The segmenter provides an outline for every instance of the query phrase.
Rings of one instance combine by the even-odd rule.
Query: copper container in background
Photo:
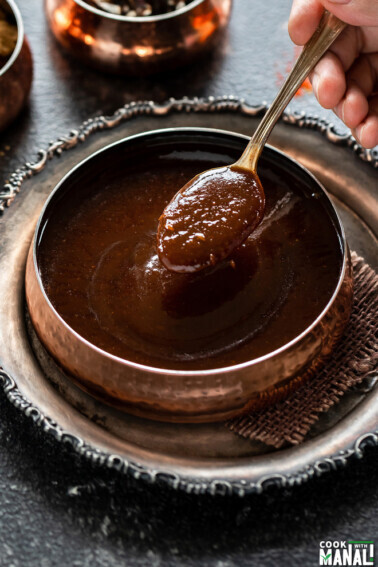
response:
[[[0,8],[5,12],[12,15],[14,22],[17,26],[18,34],[16,46],[11,56],[2,68],[0,68],[0,131],[6,128],[17,116],[25,104],[27,100],[30,90],[32,81],[32,60],[31,53],[28,42],[24,34],[24,27],[20,12],[13,0],[0,0]]]
[[[59,42],[71,53],[86,63],[105,71],[116,73],[145,74],[163,71],[191,62],[194,58],[214,45],[227,24],[230,16],[232,0],[193,0],[186,6],[175,11],[160,15],[143,17],[130,17],[110,14],[87,4],[84,0],[45,0],[46,15],[53,33]]]
[[[143,365],[111,355],[90,343],[68,326],[54,308],[46,294],[39,272],[37,257],[37,248],[49,210],[69,197],[71,181],[85,172],[101,168],[111,155],[124,160],[128,149],[151,144],[158,149],[159,139],[163,145],[167,139],[178,143],[189,140],[199,143],[204,140],[219,148],[226,147],[241,152],[248,140],[245,136],[214,130],[196,128],[153,131],[128,138],[95,153],[66,175],[53,192],[42,211],[28,257],[26,272],[26,298],[32,322],[40,339],[50,353],[81,387],[102,400],[131,413],[145,417],[167,421],[190,422],[219,421],[240,414],[252,407],[259,407],[283,397],[304,380],[309,378],[320,368],[340,337],[349,318],[352,296],[351,262],[343,228],[336,212],[324,189],[312,175],[296,162],[270,146],[265,149],[265,156],[298,173],[309,191],[315,191],[323,201],[326,213],[331,217],[341,245],[342,265],[336,287],[328,303],[311,325],[291,341],[278,349],[259,358],[228,367],[205,370],[173,370]]]

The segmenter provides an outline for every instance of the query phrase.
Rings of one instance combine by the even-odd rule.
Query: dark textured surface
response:
[[[81,566],[158,565],[213,565],[219,567],[243,566],[318,565],[318,541],[325,539],[374,539],[378,522],[378,495],[376,485],[377,449],[368,449],[364,459],[350,462],[347,468],[323,476],[302,486],[280,491],[271,488],[266,494],[242,499],[189,496],[161,486],[149,487],[106,470],[94,468],[74,454],[70,448],[62,448],[10,405],[0,392],[0,566],[44,567],[55,565]],[[47,32],[40,0],[19,0],[35,61],[35,78],[30,105],[14,125],[0,136],[0,183],[24,160],[33,158],[36,150],[76,126],[87,117],[102,112],[108,112],[127,101],[143,98],[162,100],[170,96],[232,94],[245,97],[253,104],[273,97],[278,72],[284,73],[295,52],[285,32],[290,0],[236,0],[228,36],[213,56],[196,66],[169,76],[160,76],[145,80],[108,77],[87,69],[61,53]],[[292,108],[321,112],[310,94],[293,102]]]

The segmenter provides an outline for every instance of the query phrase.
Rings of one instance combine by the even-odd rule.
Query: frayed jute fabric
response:
[[[284,401],[279,402],[269,408],[238,417],[227,422],[227,426],[234,432],[245,438],[260,441],[277,448],[290,444],[295,445],[301,443],[313,424],[317,421],[322,413],[327,411],[338,402],[346,391],[359,383],[378,368],[378,276],[370,266],[360,257],[352,253],[354,284],[354,296],[351,317],[344,335],[336,347],[331,358],[317,375],[301,386]]]

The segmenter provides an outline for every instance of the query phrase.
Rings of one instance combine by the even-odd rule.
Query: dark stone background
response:
[[[29,420],[14,409],[0,391],[0,566],[15,567],[149,565],[210,565],[218,567],[245,566],[318,565],[319,541],[326,539],[374,539],[378,521],[378,496],[376,479],[377,449],[367,448],[364,459],[352,461],[345,469],[327,474],[302,486],[284,490],[270,489],[263,495],[244,498],[193,496],[175,492],[162,485],[150,486],[92,466],[78,456],[68,447],[62,447],[45,435]],[[277,74],[284,73],[295,52],[285,31],[291,0],[236,0],[229,30],[224,40],[210,57],[187,69],[148,79],[114,78],[88,69],[62,53],[47,30],[40,0],[18,0],[35,61],[35,75],[30,105],[10,128],[0,135],[0,183],[21,163],[34,157],[37,149],[80,124],[84,119],[99,113],[109,113],[126,102],[137,99],[163,100],[171,96],[199,96],[231,94],[246,98],[251,104],[271,99],[277,87]],[[320,109],[310,93],[294,101],[291,107],[316,112],[333,120],[330,113]]]

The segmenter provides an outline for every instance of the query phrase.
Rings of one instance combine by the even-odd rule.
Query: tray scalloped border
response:
[[[0,367],[0,384],[8,400],[27,417],[58,441],[69,444],[79,454],[95,464],[129,474],[136,479],[143,479],[151,483],[163,481],[175,489],[182,489],[188,493],[208,493],[212,495],[236,494],[242,496],[248,493],[260,493],[269,486],[274,485],[281,488],[294,486],[347,464],[351,458],[362,458],[366,445],[378,445],[378,431],[365,433],[356,439],[352,448],[340,451],[326,458],[318,460],[293,474],[275,474],[264,476],[254,483],[244,480],[235,481],[215,480],[206,482],[190,478],[184,478],[176,473],[154,470],[114,454],[110,454],[93,448],[82,439],[64,430],[54,420],[47,416],[21,394],[14,379]],[[176,112],[238,112],[242,114],[257,117],[263,115],[267,108],[267,104],[251,105],[242,99],[224,96],[220,97],[170,99],[163,103],[148,101],[131,102],[118,109],[110,116],[98,116],[87,120],[77,129],[51,143],[46,150],[39,149],[35,163],[27,162],[10,175],[9,180],[0,192],[0,215],[11,205],[25,180],[41,172],[46,166],[48,161],[83,142],[93,133],[118,126],[120,123],[139,115],[149,115],[161,116]],[[370,163],[373,167],[378,168],[378,155],[376,150],[366,150],[356,142],[351,134],[339,134],[333,124],[316,116],[309,115],[304,112],[296,113],[285,112],[282,119],[289,124],[318,131],[325,136],[328,141],[349,148],[362,160]]]
[[[237,112],[249,116],[258,117],[263,115],[269,107],[266,103],[259,105],[252,105],[244,100],[232,96],[193,98],[184,97],[180,99],[172,98],[162,104],[154,101],[139,101],[128,103],[109,116],[100,115],[84,121],[78,128],[73,130],[66,136],[61,137],[50,143],[47,149],[39,149],[37,153],[37,160],[33,162],[27,162],[10,175],[8,181],[0,192],[0,214],[4,212],[5,207],[10,206],[25,180],[39,173],[54,156],[60,156],[62,152],[73,148],[87,139],[92,134],[101,130],[114,128],[121,123],[139,115],[153,115],[158,116],[167,115],[174,112],[192,112],[196,113],[217,112]],[[378,151],[374,149],[366,149],[361,146],[350,133],[338,133],[334,125],[326,120],[303,112],[292,112],[288,111],[283,113],[282,120],[286,123],[320,132],[329,142],[349,148],[362,160],[369,163],[374,167],[378,169]]]

